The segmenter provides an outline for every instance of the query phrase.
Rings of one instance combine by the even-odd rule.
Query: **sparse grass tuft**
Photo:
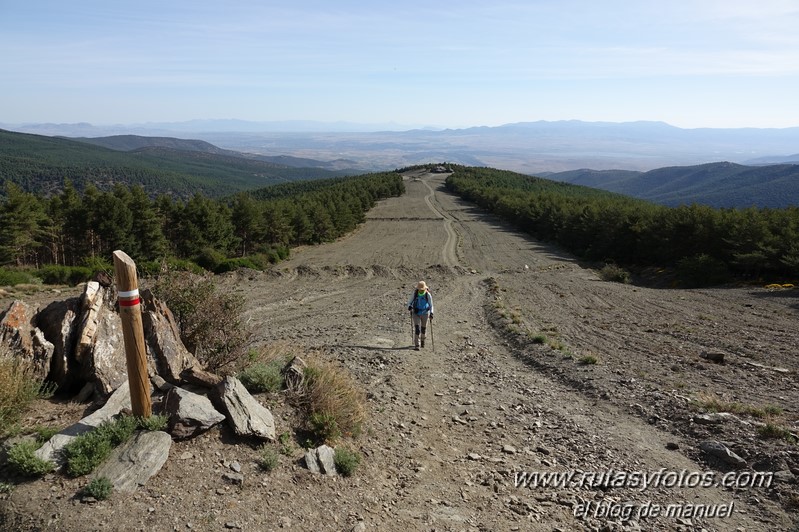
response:
[[[592,355],[588,354],[590,355],[585,355],[583,356],[579,359],[579,363],[585,365],[594,365],[598,363],[598,359],[596,356]]]
[[[741,415],[748,415],[760,419],[768,419],[778,416],[782,413],[782,408],[772,405],[768,405],[764,407],[757,407],[753,405],[747,405],[742,403],[722,401],[716,396],[706,393],[700,393],[694,404],[697,409],[712,413],[725,412]]]
[[[147,418],[137,418],[137,423],[139,427],[145,430],[152,431],[160,431],[164,430],[167,426],[169,421],[169,415],[152,415]]]
[[[280,453],[286,456],[290,456],[293,454],[293,450],[291,434],[288,432],[284,432],[279,435],[278,440],[280,447]]]
[[[343,476],[348,477],[352,475],[360,463],[361,457],[357,452],[341,447],[335,448],[334,457],[334,461],[337,471]]]
[[[315,412],[310,415],[309,420],[310,429],[314,434],[319,442],[331,442],[336,440],[341,437],[341,432],[336,418],[333,414],[326,412]]]
[[[84,488],[83,493],[86,495],[93,497],[98,500],[105,500],[110,496],[113,490],[113,486],[110,480],[105,477],[100,477],[95,479],[94,479]]]
[[[347,373],[340,368],[324,361],[311,359],[305,371],[305,386],[300,399],[306,411],[309,428],[320,442],[331,442],[342,436],[358,436],[366,417],[364,393]]]
[[[532,342],[535,344],[546,344],[548,343],[548,339],[546,335],[544,334],[537,334],[532,338]]]
[[[52,389],[45,387],[33,377],[30,363],[7,352],[5,348],[0,348],[0,435],[5,434],[14,424],[18,422],[23,412],[27,410],[36,398],[51,393]]]
[[[758,428],[758,434],[765,439],[783,439],[791,443],[795,443],[796,440],[789,430],[775,423],[768,421],[766,424]]]
[[[264,471],[273,471],[279,464],[279,455],[271,446],[265,445],[260,448],[258,464]]]
[[[282,390],[285,386],[285,379],[282,372],[288,362],[294,357],[294,353],[286,346],[278,344],[274,346],[261,348],[260,350],[250,350],[247,355],[248,363],[238,374],[238,378],[250,393],[275,392]]]

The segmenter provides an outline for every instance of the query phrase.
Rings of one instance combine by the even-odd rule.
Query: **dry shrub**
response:
[[[12,425],[17,422],[33,401],[39,396],[42,386],[32,375],[32,369],[29,362],[25,360],[10,354],[4,349],[0,349],[0,434],[4,433]]]
[[[328,442],[333,441],[342,436],[354,437],[359,435],[366,416],[365,395],[351,376],[338,366],[320,359],[312,358],[308,362],[305,372],[305,385],[301,398],[302,403],[306,410],[309,428],[316,436],[319,441]]]
[[[165,264],[152,289],[155,296],[165,302],[177,320],[184,345],[210,370],[222,374],[230,373],[243,354],[249,335],[244,326],[242,315],[242,300],[234,296],[218,291],[212,274],[200,275],[185,271],[172,271]]]

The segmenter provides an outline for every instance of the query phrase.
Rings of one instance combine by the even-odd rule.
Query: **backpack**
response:
[[[412,306],[414,310],[417,314],[421,313],[429,309],[430,305],[429,293],[430,292],[426,291],[424,297],[420,298],[417,291],[414,291]]]

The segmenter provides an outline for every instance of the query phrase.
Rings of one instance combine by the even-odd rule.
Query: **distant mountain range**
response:
[[[661,168],[645,172],[618,170],[593,170],[585,169],[555,173],[543,173],[538,175],[548,179],[582,185],[614,192],[671,206],[695,203],[722,208],[770,207],[779,208],[799,205],[799,164],[784,164],[764,166],[747,166],[726,162],[719,162],[694,166]]]
[[[95,137],[125,134],[158,137],[188,137],[203,140],[224,149],[270,157],[283,156],[327,162],[335,169],[352,168],[367,172],[442,161],[474,166],[485,166],[531,174],[591,168],[599,170],[619,169],[641,171],[673,166],[686,166],[722,161],[744,164],[762,164],[751,160],[762,160],[772,164],[778,162],[795,162],[788,154],[796,154],[799,146],[799,128],[682,129],[662,122],[641,121],[624,123],[568,121],[543,121],[516,123],[493,127],[475,127],[460,129],[403,129],[395,124],[372,125],[297,121],[275,122],[256,122],[237,120],[197,120],[183,122],[104,126],[85,124],[32,124],[0,126],[16,131],[73,137]]]
[[[231,195],[239,191],[256,189],[289,181],[329,178],[354,173],[333,171],[316,167],[301,168],[262,160],[229,150],[223,150],[203,141],[127,136],[121,136],[105,139],[83,139],[83,141],[0,130],[0,182],[14,182],[27,191],[45,195],[54,193],[62,189],[66,180],[70,180],[79,190],[91,183],[101,189],[108,189],[119,183],[125,185],[142,185],[150,196],[164,195],[186,198],[198,192],[211,197]]]
[[[222,148],[208,141],[132,135],[69,139],[0,131],[0,178],[20,183],[29,190],[48,193],[61,187],[65,178],[72,179],[80,188],[90,181],[107,188],[117,182],[144,184],[151,194],[166,193],[185,197],[195,192],[218,196],[292,180],[320,178],[363,173],[357,157],[325,160],[289,155],[268,155]],[[594,123],[518,124],[495,128],[477,128],[444,132],[425,132],[385,133],[367,142],[362,137],[343,134],[283,134],[272,138],[289,152],[307,154],[330,146],[339,156],[345,153],[349,156],[361,148],[372,154],[370,170],[390,170],[404,165],[390,166],[387,155],[403,149],[409,154],[406,166],[431,162],[454,162],[471,166],[487,166],[484,161],[492,157],[485,147],[468,147],[490,137],[497,144],[503,139],[508,158],[520,149],[519,143],[534,131],[541,143],[572,138],[590,139],[597,151],[594,157],[610,157],[602,149],[630,139],[635,131],[642,138],[684,137],[682,130],[658,123],[614,124]],[[550,179],[593,187],[672,206],[690,203],[697,203],[718,207],[782,207],[799,205],[799,164],[766,164],[770,161],[791,160],[794,156],[754,158],[751,165],[721,162],[682,166],[667,166],[647,171],[623,169],[580,169],[561,172],[520,172]],[[244,133],[233,137],[251,149],[264,144],[264,136]],[[764,138],[792,138],[793,130],[763,130]],[[440,133],[447,133],[447,143],[442,147]],[[696,132],[697,139],[712,133]],[[728,132],[729,137],[747,134]]]

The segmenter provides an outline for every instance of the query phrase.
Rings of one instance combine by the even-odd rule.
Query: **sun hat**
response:
[[[425,282],[423,281],[419,281],[416,287],[417,290],[427,290],[428,288]]]

